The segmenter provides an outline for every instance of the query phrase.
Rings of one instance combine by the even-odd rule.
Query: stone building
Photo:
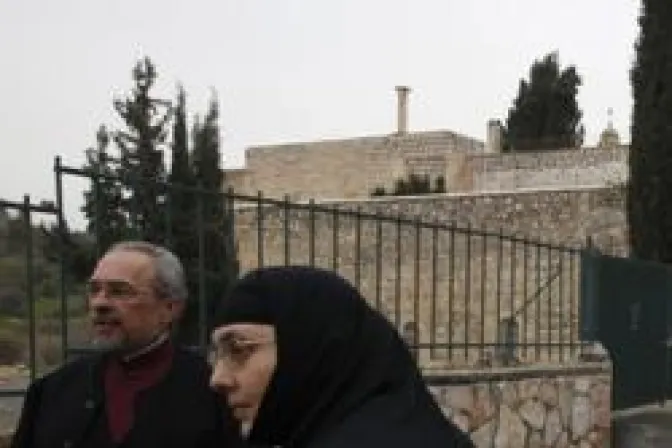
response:
[[[262,264],[308,263],[335,268],[356,284],[410,338],[421,343],[489,343],[499,340],[503,320],[514,319],[519,339],[531,341],[541,339],[553,344],[578,338],[580,281],[578,252],[539,250],[552,245],[579,248],[590,236],[599,247],[627,255],[623,187],[627,174],[628,147],[622,145],[610,121],[597,146],[544,152],[502,153],[502,124],[496,120],[488,120],[485,142],[449,131],[411,132],[408,128],[408,87],[397,87],[397,129],[388,135],[249,148],[244,169],[225,172],[227,183],[239,194],[277,198],[287,196],[299,205],[311,199],[323,209],[317,211],[266,204],[262,206],[253,199],[236,201],[236,232],[239,258],[243,271]],[[371,197],[372,190],[381,186],[389,191],[396,181],[413,174],[444,178],[447,192],[410,197]],[[466,352],[459,362],[471,364],[484,353]],[[394,224],[408,218],[421,220],[424,226]],[[387,222],[379,224],[372,216],[387,216]],[[427,222],[443,226],[434,233]],[[548,351],[546,361],[562,354]],[[438,358],[432,354],[424,365]],[[344,216],[332,210],[350,211]]]
[[[610,121],[597,146],[554,151],[515,153],[502,153],[502,124],[497,120],[487,120],[486,142],[447,130],[415,132],[408,130],[408,112],[410,88],[399,85],[397,92],[397,129],[386,135],[251,147],[246,150],[244,168],[225,171],[226,184],[240,194],[255,195],[260,191],[267,197],[288,197],[292,200],[330,200],[367,198],[375,188],[382,188],[391,192],[396,181],[412,174],[429,177],[433,182],[440,177],[444,179],[447,193],[469,193],[551,188],[593,187],[624,182],[626,173],[627,147],[620,144],[618,135]]]

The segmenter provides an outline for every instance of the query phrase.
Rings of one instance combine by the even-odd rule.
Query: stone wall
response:
[[[281,197],[288,195],[293,200],[366,198],[378,186],[392,192],[396,180],[412,173],[429,176],[434,182],[440,175],[444,178],[447,192],[463,192],[513,191],[524,189],[579,187],[590,187],[620,184],[627,179],[628,146],[596,147],[551,151],[499,154],[486,153],[482,142],[447,131],[433,131],[408,134],[256,147],[246,150],[246,168],[226,171],[226,183],[240,193],[253,195],[262,190],[266,196]]]
[[[530,367],[523,369],[453,372],[449,377],[427,377],[431,391],[447,417],[468,433],[478,448],[567,448],[574,447],[601,448],[610,446],[611,432],[611,371],[607,364],[585,364],[558,368]]]
[[[581,447],[600,448],[609,446],[611,406],[611,374],[608,364],[587,363],[560,367],[537,366],[523,368],[459,370],[444,374],[425,373],[425,377],[431,392],[446,416],[467,432],[478,448],[558,448]],[[8,447],[12,426],[3,426],[0,430],[0,448]],[[15,423],[21,406],[16,406],[10,422]]]
[[[492,191],[557,187],[580,187],[612,185],[624,183],[627,178],[627,167],[628,147],[622,146],[587,148],[557,151],[499,154],[484,154],[470,157],[469,162],[473,171],[473,183],[470,187],[472,191]]]
[[[494,345],[500,341],[505,319],[514,317],[519,341],[526,344],[541,343],[547,346],[522,349],[516,354],[520,361],[563,361],[575,356],[578,331],[580,264],[579,246],[591,235],[599,247],[611,247],[610,251],[626,252],[622,189],[616,188],[595,188],[464,195],[451,194],[406,198],[386,198],[324,203],[313,208],[280,203],[265,206],[238,204],[235,224],[240,263],[244,270],[264,264],[312,264],[335,269],[358,286],[365,296],[397,325],[398,329],[415,342],[442,344],[445,348],[420,353],[423,365],[438,363],[460,365],[484,362],[492,358]],[[566,345],[562,351],[556,344]]]
[[[227,185],[244,194],[256,194],[259,190],[270,196],[281,197],[287,194],[293,200],[316,198],[343,198],[366,197],[377,187],[392,189],[396,180],[411,172],[453,178],[457,175],[455,169],[463,166],[462,160],[465,154],[482,153],[484,149],[482,142],[447,131],[434,131],[408,134],[357,138],[344,140],[323,141],[248,148],[246,152],[246,165],[244,169],[227,171]]]

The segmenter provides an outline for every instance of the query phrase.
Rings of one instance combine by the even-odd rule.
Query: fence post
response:
[[[518,325],[514,316],[510,316],[499,321],[498,333],[497,358],[503,365],[508,366],[514,363],[515,359],[515,349],[518,344]]]
[[[29,331],[29,364],[30,380],[33,381],[36,377],[36,323],[34,281],[33,236],[31,217],[31,207],[30,196],[24,195],[23,208],[24,227],[26,242],[26,288],[28,307]]]
[[[580,333],[579,338],[583,341],[596,341],[598,337],[599,321],[599,283],[597,279],[599,273],[600,259],[600,254],[592,244],[592,240],[589,236],[586,247],[581,250],[580,265],[580,308],[579,323]]]
[[[200,184],[197,194],[197,223],[196,227],[197,231],[198,251],[198,335],[199,348],[202,354],[207,346],[207,337],[208,305],[206,302],[210,294],[206,295],[206,278],[205,273],[206,267],[205,260],[206,246],[204,214],[204,193]]]
[[[61,312],[61,339],[62,361],[65,362],[68,356],[68,317],[69,313],[66,294],[66,266],[65,227],[65,220],[63,210],[62,162],[60,156],[56,156],[54,166],[56,193],[56,201],[58,228],[58,240],[60,264],[59,275],[59,288]]]
[[[291,210],[290,205],[290,197],[287,193],[284,197],[282,206],[283,214],[282,212],[283,226],[283,236],[284,258],[284,262],[285,266],[291,265],[291,233],[290,214]]]
[[[257,229],[257,267],[262,268],[264,265],[264,203],[263,193],[260,191],[258,191],[257,196],[257,215],[256,219]]]

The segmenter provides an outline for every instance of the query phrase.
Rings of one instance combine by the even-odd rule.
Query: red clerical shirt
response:
[[[134,416],[134,401],[139,392],[158,383],[169,370],[173,356],[173,347],[169,341],[165,341],[156,348],[129,361],[124,361],[116,358],[109,361],[106,366],[104,379],[108,427],[113,441],[117,443],[121,442],[133,426]]]

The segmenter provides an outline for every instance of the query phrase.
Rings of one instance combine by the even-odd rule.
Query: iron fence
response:
[[[387,203],[369,202],[367,206],[343,204],[326,206],[310,202],[301,204],[261,197],[247,197],[228,192],[227,199],[235,202],[235,231],[239,260],[244,270],[268,264],[309,264],[336,270],[354,283],[372,303],[394,323],[416,353],[424,368],[439,368],[462,365],[527,362],[563,362],[579,351],[579,271],[581,248],[557,246],[551,243],[459,224],[386,213]]]
[[[54,304],[56,297],[42,297],[49,293],[45,289],[37,290],[38,286],[43,285],[49,274],[44,260],[38,259],[36,255],[36,231],[34,214],[53,218],[58,210],[51,204],[36,204],[32,202],[30,196],[26,195],[21,202],[0,199],[0,265],[0,348],[14,365],[20,360],[19,364],[27,368],[27,379],[33,381],[38,375],[39,371],[53,356],[53,350],[55,337],[65,326],[63,321],[59,322],[43,305]],[[23,388],[10,383],[8,387],[0,388],[0,396],[21,396],[24,392]]]
[[[27,236],[25,245],[26,313],[30,379],[39,374],[36,343],[41,333],[36,323],[35,304],[40,300],[32,285],[34,261],[31,213],[46,213],[56,218],[59,256],[55,304],[49,328],[58,328],[59,362],[85,349],[86,337],[83,299],[66,268],[68,227],[65,217],[76,210],[66,209],[63,182],[68,176],[89,181],[93,189],[93,216],[107,212],[100,199],[104,185],[116,184],[120,191],[144,188],[150,184],[163,199],[155,212],[153,227],[138,217],[140,204],[130,200],[124,212],[129,226],[116,237],[152,240],[173,249],[184,261],[188,271],[193,273],[191,286],[197,297],[195,342],[202,348],[207,344],[209,305],[221,298],[220,281],[259,266],[291,264],[313,265],[335,270],[357,286],[370,303],[393,323],[408,343],[423,370],[434,373],[461,367],[564,362],[579,354],[582,346],[580,335],[581,263],[582,247],[562,246],[549,242],[451,221],[438,210],[427,215],[414,215],[399,209],[388,199],[322,204],[239,194],[232,191],[214,191],[191,186],[116,177],[106,173],[65,166],[57,156],[55,164],[56,201],[54,205],[33,205],[27,196],[23,203],[0,202],[0,206],[21,212]],[[192,199],[191,216],[181,216],[190,230],[188,238],[174,226],[179,213],[175,206],[177,191]],[[91,261],[101,254],[111,242],[102,233],[103,221],[91,227]],[[235,255],[235,263],[210,263],[218,254]],[[212,198],[220,205],[219,222],[212,222]],[[0,396],[17,395],[23,392],[0,389]]]
[[[165,223],[163,230],[152,235],[146,234],[147,226],[132,226],[132,236],[157,241],[175,250],[177,243],[171,224],[176,211],[170,206],[174,191],[188,194],[196,204],[191,219],[197,249],[189,261],[198,273],[195,286],[199,296],[199,345],[207,341],[208,290],[203,286],[207,278],[228,275],[232,272],[209,272],[203,264],[210,249],[203,238],[209,224],[204,211],[206,201],[214,197],[223,205],[226,218],[216,230],[229,236],[222,241],[229,253],[235,251],[238,273],[264,265],[303,264],[333,269],[354,283],[374,306],[389,318],[403,335],[425,369],[504,363],[562,362],[577,354],[580,348],[579,325],[580,259],[582,248],[557,245],[549,242],[448,221],[437,213],[432,216],[411,216],[391,210],[391,203],[385,200],[371,200],[361,203],[319,204],[313,201],[299,203],[284,199],[236,194],[233,190],[217,191],[160,182],[150,184],[165,197],[159,221]],[[61,199],[62,177],[66,175],[89,179],[94,186],[104,181],[118,183],[122,189],[138,188],[138,179],[122,179],[103,173],[63,166],[57,158],[56,167],[58,209],[61,215],[65,212]],[[134,206],[131,202],[128,221],[133,222]]]

